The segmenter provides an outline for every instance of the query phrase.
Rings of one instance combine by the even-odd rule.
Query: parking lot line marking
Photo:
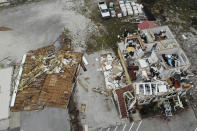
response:
[[[132,128],[134,124],[134,123],[133,121],[130,127],[129,131],[131,131]]]
[[[140,126],[142,122],[142,120],[141,120],[136,130],[137,131],[138,131]]]
[[[117,130],[118,126],[116,126],[114,130],[115,131]]]
[[[110,128],[108,128],[107,131],[110,131]]]
[[[125,124],[122,131],[124,131],[126,127],[126,124]]]

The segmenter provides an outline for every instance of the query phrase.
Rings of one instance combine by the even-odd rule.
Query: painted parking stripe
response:
[[[122,131],[124,131],[126,127],[126,124],[125,124]]]
[[[138,131],[140,126],[142,122],[142,120],[141,120],[136,130],[137,131]]]
[[[131,131],[132,128],[134,124],[134,123],[133,121],[130,127],[129,131]]]
[[[117,130],[118,126],[116,126],[114,130],[115,131]]]

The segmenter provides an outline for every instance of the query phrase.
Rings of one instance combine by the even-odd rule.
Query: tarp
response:
[[[149,21],[148,20],[144,21],[142,23],[138,24],[138,29],[141,30],[155,27],[157,26],[153,21]]]

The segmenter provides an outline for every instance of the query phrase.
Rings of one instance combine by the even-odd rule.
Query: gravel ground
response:
[[[83,5],[83,0],[75,1],[76,0],[69,1],[71,0],[43,0],[40,2],[26,4],[12,8],[6,9],[0,12],[0,16],[1,20],[0,22],[0,26],[4,26],[9,27],[13,29],[12,31],[4,31],[0,32],[0,48],[3,49],[0,53],[0,60],[10,55],[10,59],[18,61],[21,60],[22,55],[29,50],[34,49],[53,43],[63,30],[64,27],[69,29],[71,35],[73,39],[73,44],[76,50],[80,51],[84,49],[81,47],[85,47],[85,42],[88,36],[91,32],[95,31],[97,27],[94,24],[90,19],[82,15],[76,10],[79,5]]]

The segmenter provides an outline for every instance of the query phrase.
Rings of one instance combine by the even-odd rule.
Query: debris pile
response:
[[[111,53],[107,53],[109,54],[102,54],[100,60],[102,70],[104,74],[106,88],[109,89],[114,89],[125,86],[126,84],[125,78],[122,67],[118,58],[114,57],[113,57]]]
[[[5,6],[9,6],[10,5],[10,1],[8,0],[0,0],[0,7]]]

